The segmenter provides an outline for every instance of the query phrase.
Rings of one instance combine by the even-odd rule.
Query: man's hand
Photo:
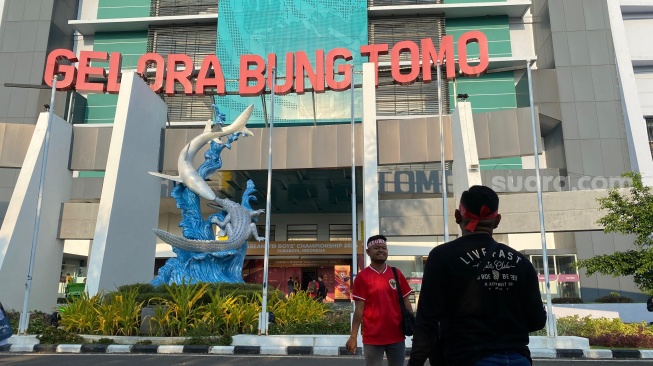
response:
[[[357,345],[357,337],[355,336],[350,336],[350,337],[346,343],[346,347],[347,351],[354,354],[356,353]]]

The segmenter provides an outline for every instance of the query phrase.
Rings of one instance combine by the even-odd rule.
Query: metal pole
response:
[[[352,264],[350,276],[350,287],[352,286],[357,272],[357,220],[356,213],[357,211],[356,206],[357,202],[356,197],[356,185],[355,162],[355,118],[354,114],[355,110],[355,94],[354,71],[354,65],[351,66],[351,96],[350,100],[351,128],[351,185],[352,193],[351,197],[352,223]],[[354,305],[353,297],[352,300],[352,305]]]
[[[261,323],[259,329],[259,335],[268,335],[267,293],[269,262],[269,251],[271,204],[271,187],[272,165],[273,128],[274,124],[274,102],[276,83],[276,68],[272,68],[272,75],[271,101],[270,112],[269,143],[268,166],[267,193],[266,202],[266,214],[265,237],[264,266],[262,304]]]
[[[438,98],[439,119],[440,139],[440,149],[441,171],[441,187],[443,211],[443,224],[444,242],[449,242],[448,223],[447,200],[447,188],[445,164],[443,123],[442,116],[442,92],[441,69],[441,65],[440,61],[437,61],[437,76]]]
[[[49,112],[48,117],[41,159],[41,170],[39,180],[39,186],[36,211],[36,215],[34,225],[28,271],[24,301],[22,311],[20,315],[18,334],[22,334],[26,335],[29,323],[29,313],[28,313],[34,265],[38,238],[38,233],[39,229],[42,204],[44,179],[46,171],[50,134],[50,130],[53,118],[57,79],[57,74],[53,78]]]
[[[546,237],[543,207],[543,202],[540,175],[540,167],[539,163],[536,119],[533,95],[532,74],[531,67],[533,61],[527,60],[527,71],[532,128],[534,154],[536,177],[536,181],[540,227],[545,284],[547,309],[548,316],[547,319],[547,336],[551,337],[555,337],[555,321],[552,310],[550,286],[548,261]]]

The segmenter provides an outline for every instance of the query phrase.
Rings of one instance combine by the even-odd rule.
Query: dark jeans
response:
[[[488,356],[478,361],[474,366],[531,366],[530,361],[525,357],[519,354],[515,353],[510,353],[506,354],[496,354]]]
[[[363,351],[365,359],[365,366],[382,366],[384,352],[385,353],[389,366],[403,366],[405,362],[405,342],[403,341],[397,343],[385,345],[364,345]]]

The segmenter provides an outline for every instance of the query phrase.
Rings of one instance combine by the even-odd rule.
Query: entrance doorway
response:
[[[308,284],[311,280],[311,278],[317,281],[317,268],[302,268],[302,280],[301,288],[302,290],[306,290],[308,286]]]

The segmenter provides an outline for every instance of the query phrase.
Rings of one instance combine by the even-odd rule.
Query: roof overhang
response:
[[[482,2],[447,4],[401,5],[403,6],[374,6],[368,7],[368,16],[373,17],[402,16],[408,15],[427,14],[443,14],[447,18],[460,18],[505,15],[518,18],[523,17],[530,7],[532,2],[529,0],[512,0],[510,1]]]
[[[69,24],[82,35],[86,36],[93,35],[97,32],[114,32],[137,31],[143,31],[148,30],[149,26],[156,25],[178,25],[204,23],[208,23],[215,22],[217,25],[218,16],[217,12],[212,14],[205,14],[185,16],[146,17],[130,18],[97,19],[87,20],[70,20]]]

